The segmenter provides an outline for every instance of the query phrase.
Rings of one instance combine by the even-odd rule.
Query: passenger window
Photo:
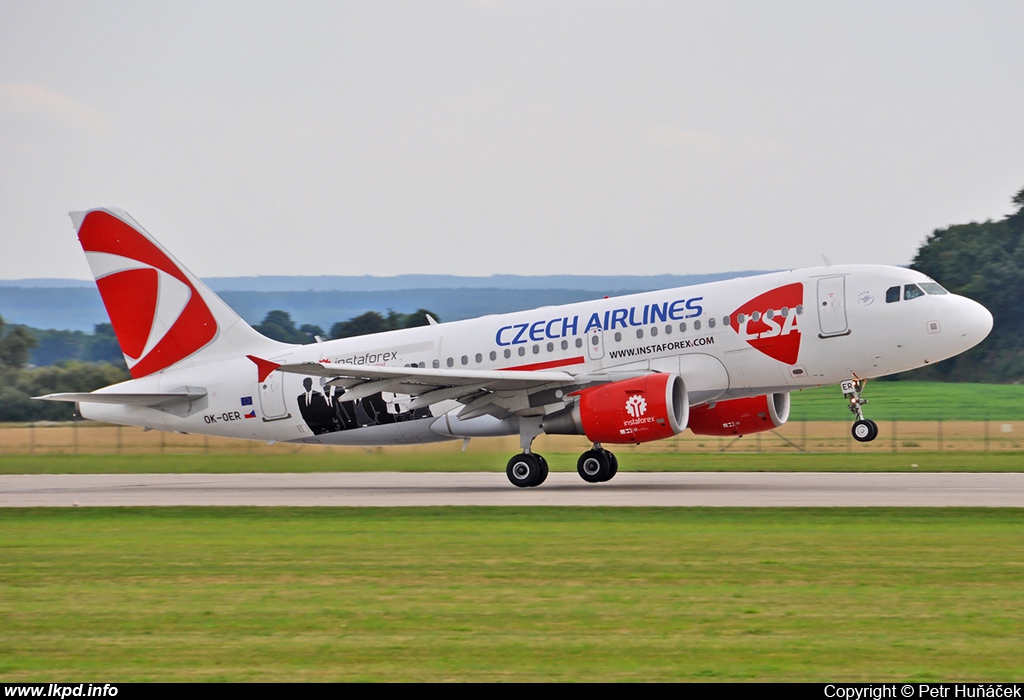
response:
[[[915,284],[904,285],[904,300],[908,300],[924,296],[925,293]]]
[[[892,303],[900,301],[900,286],[895,286],[889,288],[886,293],[886,303]]]

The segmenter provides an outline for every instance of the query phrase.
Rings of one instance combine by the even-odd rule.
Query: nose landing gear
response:
[[[846,380],[841,383],[841,388],[845,397],[849,397],[849,409],[856,418],[851,430],[853,438],[860,442],[871,442],[877,437],[878,433],[877,423],[869,419],[865,419],[863,415],[862,406],[868,403],[868,400],[861,397],[862,392],[868,380],[862,379],[853,374],[851,380]]]

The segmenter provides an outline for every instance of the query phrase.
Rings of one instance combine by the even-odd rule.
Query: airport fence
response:
[[[676,437],[631,448],[640,452],[838,453],[843,452],[907,453],[920,452],[991,452],[1024,450],[1024,421],[894,421],[879,422],[879,437],[871,443],[858,443],[850,436],[850,423],[841,421],[793,421],[776,430],[737,438],[697,436],[687,431]],[[396,451],[401,452],[435,451],[457,451],[462,447],[459,441],[396,447],[337,447],[307,444],[279,443],[274,444],[190,434],[179,434],[86,422],[67,423],[36,423],[0,425],[0,455],[86,454],[293,454],[329,451],[352,452]],[[545,436],[538,437],[535,446],[538,452],[571,453],[585,449],[586,438],[579,436]],[[473,439],[471,450],[508,453],[518,451],[518,437]]]

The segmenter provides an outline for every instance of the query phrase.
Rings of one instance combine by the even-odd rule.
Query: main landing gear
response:
[[[512,457],[507,464],[506,471],[507,478],[514,485],[522,488],[539,486],[547,479],[549,468],[546,459],[537,453],[524,452]],[[590,483],[598,483],[608,481],[617,474],[618,464],[615,454],[595,444],[594,448],[583,453],[578,459],[577,470],[582,479]]]
[[[542,431],[540,427],[540,419],[524,416],[520,421],[520,444],[523,452],[512,457],[507,464],[506,471],[507,478],[515,486],[523,488],[538,486],[546,480],[549,470],[546,458],[531,451],[532,442]],[[598,483],[607,481],[614,477],[618,468],[617,458],[613,453],[602,448],[599,443],[594,443],[593,448],[583,453],[578,459],[577,470],[582,479],[590,483]]]
[[[860,442],[871,442],[878,436],[878,427],[874,421],[864,418],[862,406],[869,402],[861,397],[862,392],[867,380],[858,378],[854,373],[852,380],[846,380],[841,383],[841,388],[845,396],[849,397],[849,409],[856,418],[851,430],[853,438]]]
[[[543,456],[530,452],[524,452],[509,459],[506,470],[507,477],[512,484],[518,487],[535,487],[544,482],[549,472],[547,461]]]
[[[611,452],[603,449],[600,445],[595,443],[594,448],[583,453],[579,458],[577,464],[577,470],[581,478],[590,483],[598,483],[610,480],[617,473],[618,465],[616,456]]]

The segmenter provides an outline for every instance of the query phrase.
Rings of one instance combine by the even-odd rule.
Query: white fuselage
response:
[[[991,328],[991,314],[979,304],[958,295],[934,293],[888,301],[892,288],[931,282],[924,275],[907,269],[884,266],[826,266],[551,307],[300,346],[288,346],[264,359],[281,364],[317,362],[471,370],[513,369],[522,371],[556,369],[576,375],[615,371],[676,372],[684,379],[691,405],[836,383],[852,377],[870,378],[905,371],[953,356],[979,343]],[[349,402],[321,379],[274,371],[260,383],[254,362],[242,355],[202,365],[185,361],[163,371],[113,387],[109,391],[168,392],[190,388],[204,389],[206,396],[190,404],[160,409],[83,402],[79,408],[85,418],[166,430],[250,439],[338,444],[398,444],[518,433],[518,416],[501,420],[488,415],[461,421],[454,416],[463,405],[449,400],[409,412],[408,397],[387,392]],[[533,406],[517,413],[545,415],[565,404]],[[329,413],[327,406],[333,406],[331,429],[316,415]]]

